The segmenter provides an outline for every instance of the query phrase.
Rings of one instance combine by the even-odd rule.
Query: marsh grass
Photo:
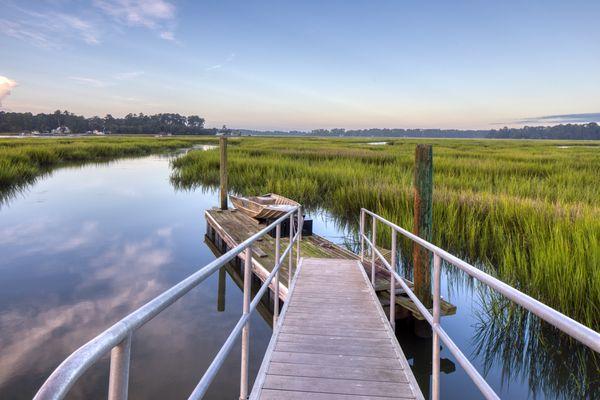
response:
[[[434,243],[472,261],[482,263],[497,276],[593,328],[600,328],[600,148],[597,142],[573,143],[552,141],[440,140],[389,139],[386,146],[369,146],[370,139],[264,138],[245,138],[231,141],[233,145],[229,147],[229,179],[231,191],[243,194],[276,192],[295,199],[310,208],[324,208],[356,230],[360,207],[368,208],[408,229],[412,228],[412,178],[415,143],[427,142],[434,144]],[[187,188],[203,185],[218,186],[218,151],[208,152],[192,152],[173,161],[172,181],[176,186]],[[389,234],[382,233],[382,243],[389,242]]]

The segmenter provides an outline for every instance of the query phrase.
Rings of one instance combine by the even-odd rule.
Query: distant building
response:
[[[66,126],[59,126],[58,128],[52,129],[50,133],[55,134],[70,134],[71,132],[71,130]]]

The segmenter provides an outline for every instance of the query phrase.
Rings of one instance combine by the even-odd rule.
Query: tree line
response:
[[[479,130],[435,129],[419,129],[379,128],[348,130],[342,128],[326,129],[317,129],[310,131],[264,131],[242,130],[244,135],[263,135],[276,136],[280,135],[299,136],[351,137],[397,137],[420,138],[484,138],[507,139],[557,139],[580,140],[600,140],[600,126],[594,122],[584,124],[563,124],[552,126],[525,126],[521,128],[511,128],[505,127],[501,129]]]
[[[217,133],[217,129],[204,127],[205,120],[197,115],[185,116],[174,113],[162,113],[153,115],[137,114],[129,114],[122,118],[114,117],[109,114],[102,118],[96,116],[89,118],[58,110],[50,114],[17,113],[0,111],[0,132],[12,133],[25,132],[46,132],[59,127],[68,127],[72,133],[83,133],[93,131],[116,134],[200,134],[213,135]],[[347,130],[342,128],[326,129],[317,129],[310,131],[271,131],[239,130],[244,135],[295,136],[356,137],[399,137],[422,138],[485,138],[508,139],[558,139],[581,140],[600,140],[600,126],[594,122],[584,124],[563,124],[552,126],[525,126],[521,128],[507,128],[484,130],[376,128],[369,129]]]
[[[115,134],[215,134],[217,130],[204,128],[205,119],[196,115],[184,116],[174,113],[162,113],[153,115],[135,114],[129,114],[121,118],[113,116],[109,114],[102,118],[97,116],[88,118],[65,111],[58,110],[50,114],[41,113],[37,114],[0,111],[0,132],[14,133],[23,132],[48,132],[55,128],[66,127],[73,133],[83,133],[96,131]]]

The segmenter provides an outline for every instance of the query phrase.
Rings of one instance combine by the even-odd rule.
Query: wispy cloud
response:
[[[49,2],[28,8],[17,3],[4,5],[12,10],[12,15],[0,19],[0,33],[29,43],[38,47],[50,49],[61,49],[71,42],[82,41],[90,45],[99,45],[102,41],[102,36],[110,32],[122,32],[122,26],[141,27],[155,31],[159,38],[179,44],[174,32],[176,12],[176,7],[170,2],[166,0],[93,0],[88,6],[82,7],[76,12],[70,9],[66,10],[59,2]]]
[[[536,117],[532,117],[513,121],[513,123],[520,124],[546,124],[575,123],[579,123],[600,122],[600,113],[580,113],[578,114],[569,114],[551,115]]]
[[[161,38],[170,41],[177,42],[175,35],[172,29],[176,13],[176,7],[171,3],[165,0],[94,0],[94,5],[120,23],[129,26],[134,26],[143,27],[158,31]]]
[[[176,41],[174,34],[172,31],[164,31],[160,33],[160,37],[165,40],[172,41]]]
[[[15,21],[9,21],[4,19],[0,19],[0,33],[29,43],[38,47],[49,48],[53,48],[58,47],[56,41],[51,39],[34,27]]]
[[[90,23],[77,16],[60,13],[49,14],[49,17],[55,24],[56,29],[64,30],[66,28],[69,30],[73,30],[79,33],[84,41],[89,44],[95,45],[100,43],[100,40],[97,35],[97,29]]]
[[[101,43],[98,35],[99,29],[90,22],[80,16],[68,13],[51,10],[40,12],[16,6],[14,8],[19,16],[10,20],[0,20],[0,32],[12,37],[29,42],[34,45],[47,48],[55,48],[60,47],[64,41],[74,39],[82,40],[88,44],[95,45]]]
[[[225,65],[231,63],[235,58],[236,54],[234,53],[230,53],[223,63],[216,64],[209,66],[205,68],[205,71],[211,71],[216,70],[221,68]]]
[[[144,75],[145,71],[128,71],[126,72],[122,72],[111,75],[101,77],[77,76],[69,76],[68,79],[80,84],[98,88],[112,87],[137,78]],[[131,97],[126,98],[130,100],[134,98]],[[121,98],[121,100],[125,99],[125,98]]]
[[[69,79],[81,84],[83,84],[95,87],[106,87],[108,84],[105,82],[94,78],[84,77],[74,76],[70,76]]]
[[[6,97],[10,94],[12,89],[17,86],[17,82],[4,76],[0,76],[0,108],[2,107],[2,103],[5,97]]]
[[[115,74],[114,77],[117,80],[129,80],[137,78],[143,75],[145,71],[131,71],[129,72],[124,72]]]

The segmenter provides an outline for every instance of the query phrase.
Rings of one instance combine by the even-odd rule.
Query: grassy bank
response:
[[[355,227],[360,207],[369,208],[408,228],[412,227],[411,183],[415,143],[427,142],[434,144],[434,242],[460,255],[485,264],[494,274],[592,327],[600,327],[600,178],[598,171],[600,148],[597,142],[469,140],[423,140],[391,139],[386,145],[372,146],[364,139],[291,139],[245,138],[229,148],[230,188],[237,193],[250,194],[273,191],[294,198],[311,207],[322,207]],[[218,184],[218,152],[192,152],[174,161],[173,183],[185,187]]]
[[[107,137],[97,138],[90,138],[6,138],[0,139],[0,201],[14,191],[33,182],[36,178],[60,166],[88,162],[106,161],[122,157],[137,156],[174,150],[202,143],[207,143],[216,139],[212,138],[193,138]]]

